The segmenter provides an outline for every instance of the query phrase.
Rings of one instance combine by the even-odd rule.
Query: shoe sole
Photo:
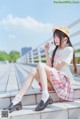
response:
[[[50,98],[49,103],[48,101],[44,108],[37,110],[34,111],[41,111],[45,109],[48,105],[48,104],[52,104],[53,102],[52,98],[51,100]]]
[[[11,112],[16,111],[22,110],[22,105],[21,107],[17,107],[14,109],[9,110],[9,113],[13,113]]]
[[[50,104],[54,103],[53,102],[52,98],[49,103]]]

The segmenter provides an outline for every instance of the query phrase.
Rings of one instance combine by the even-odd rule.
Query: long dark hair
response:
[[[68,46],[69,46],[73,47],[69,37],[63,32],[59,30],[55,30],[53,34],[53,37],[55,37],[55,33],[60,39],[60,44],[61,46],[61,41],[62,37],[67,37],[68,40],[67,41]],[[56,46],[52,54],[52,57],[51,64],[53,68],[54,58],[55,54],[59,46],[54,45]],[[75,51],[73,54],[73,62],[74,70],[77,71],[77,68],[75,58]],[[55,45],[55,40],[54,43]]]

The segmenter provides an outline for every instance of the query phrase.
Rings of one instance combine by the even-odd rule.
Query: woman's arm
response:
[[[46,42],[45,47],[46,60],[47,65],[51,67],[51,58],[50,60],[48,53],[50,47],[48,42],[47,44]]]
[[[46,61],[47,65],[51,67],[51,60],[48,55],[48,53],[46,53]]]
[[[57,66],[53,67],[58,70],[59,70],[67,63],[63,62],[61,62],[57,64]]]

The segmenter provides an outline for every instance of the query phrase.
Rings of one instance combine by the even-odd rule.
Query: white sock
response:
[[[49,97],[49,95],[48,91],[42,91],[42,95],[41,100],[45,101],[43,102],[45,103]]]
[[[22,97],[22,96],[18,94],[19,95],[16,95],[12,102],[13,104],[14,105],[15,105],[21,101]]]

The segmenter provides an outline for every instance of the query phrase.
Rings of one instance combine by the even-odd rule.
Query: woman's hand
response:
[[[74,73],[76,74],[80,73],[78,71],[78,69],[74,69]]]
[[[50,47],[49,43],[46,43],[44,47],[45,48],[45,52],[48,53]]]

